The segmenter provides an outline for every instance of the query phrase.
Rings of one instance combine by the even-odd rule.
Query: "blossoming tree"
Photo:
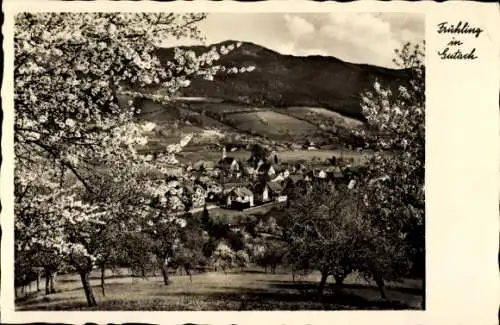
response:
[[[162,93],[156,100],[167,100],[181,89],[188,86],[192,77],[212,80],[215,74],[224,70],[216,64],[222,52],[226,53],[235,48],[213,49],[197,56],[193,51],[176,49],[173,58],[164,66],[154,54],[159,43],[169,39],[189,38],[202,39],[197,23],[205,18],[205,14],[138,13],[23,13],[16,16],[14,41],[15,111],[15,154],[16,228],[18,253],[43,249],[60,258],[80,274],[88,305],[93,307],[97,303],[89,283],[89,274],[96,264],[102,264],[109,254],[110,239],[105,230],[118,229],[125,233],[142,231],[145,224],[152,228],[158,223],[167,224],[173,232],[184,223],[174,214],[169,213],[171,208],[159,200],[170,189],[165,177],[154,180],[142,176],[153,170],[162,175],[166,174],[166,165],[178,163],[174,156],[191,140],[192,135],[186,135],[179,143],[168,146],[166,153],[154,160],[137,153],[136,146],[147,144],[146,133],[156,126],[152,123],[144,123],[134,118],[138,110],[130,101],[128,106],[119,105],[117,97],[125,92],[137,97],[149,87],[161,87]],[[162,247],[166,252],[171,247]]]
[[[371,132],[362,132],[361,136],[371,144],[368,148],[374,150],[375,154],[369,163],[369,181],[365,187],[364,202],[369,212],[371,222],[380,233],[377,253],[380,258],[372,263],[370,272],[389,277],[396,277],[404,271],[400,269],[405,263],[397,263],[399,267],[394,268],[395,256],[405,255],[407,266],[423,276],[425,253],[425,203],[424,199],[425,161],[425,89],[424,44],[415,44],[407,43],[400,49],[396,50],[395,64],[406,71],[409,77],[406,83],[395,90],[375,82],[373,88],[362,94],[362,108]]]

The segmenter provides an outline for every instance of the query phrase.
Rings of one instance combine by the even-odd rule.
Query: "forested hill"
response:
[[[190,87],[184,89],[182,95],[187,96],[217,98],[240,103],[281,107],[286,106],[302,106],[323,107],[340,113],[347,116],[363,119],[361,112],[359,93],[371,86],[376,77],[383,83],[395,86],[403,84],[407,79],[408,74],[406,70],[397,70],[362,64],[355,64],[342,61],[334,57],[314,56],[301,57],[289,55],[284,55],[252,43],[244,42],[241,46],[222,58],[219,62],[227,66],[256,66],[255,70],[249,73],[230,75],[221,74],[213,81],[197,80],[193,81]],[[172,48],[160,48],[157,53],[161,61],[166,61],[171,57],[173,52]],[[211,45],[187,47],[199,54],[210,49]],[[235,44],[237,41],[228,41],[213,45],[217,46]]]

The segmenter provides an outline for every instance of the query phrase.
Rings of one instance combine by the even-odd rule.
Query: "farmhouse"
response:
[[[248,188],[244,187],[235,187],[229,191],[226,195],[226,206],[236,209],[242,209],[254,206],[254,194]]]
[[[286,201],[286,195],[283,195],[283,189],[279,183],[275,182],[262,182],[257,184],[254,188],[254,194],[256,201],[264,203],[271,201],[274,199],[280,202]]]

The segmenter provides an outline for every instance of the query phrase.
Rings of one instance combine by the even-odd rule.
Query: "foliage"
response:
[[[213,253],[211,257],[213,263],[217,270],[221,270],[225,272],[225,271],[237,266],[236,259],[236,253],[231,249],[229,245],[221,241],[216,248]]]
[[[270,153],[269,149],[263,146],[258,144],[254,144],[251,149],[251,156],[249,159],[249,163],[255,168],[259,162],[261,160],[266,163],[269,153]]]
[[[398,280],[407,275],[417,258],[424,254],[424,162],[425,158],[424,95],[424,82],[423,51],[417,45],[412,49],[408,42],[399,52],[395,62],[408,71],[411,76],[407,86],[401,85],[396,92],[375,82],[373,91],[367,91],[362,95],[363,109],[369,128],[358,132],[376,153],[360,175],[347,175],[358,180],[350,185],[336,184],[315,184],[289,203],[288,214],[290,220],[279,220],[284,226],[284,238],[290,243],[286,261],[297,269],[308,269],[319,270],[322,274],[319,290],[320,296],[328,275],[333,275],[338,284],[342,284],[346,276],[356,270],[375,280],[385,299],[384,280]]]
[[[262,248],[258,249],[255,253],[254,257],[256,264],[266,269],[270,269],[272,273],[275,273],[277,266],[284,263],[286,254],[289,248],[284,243],[276,241],[267,241]]]
[[[205,18],[204,14],[141,13],[20,13],[15,18],[14,52],[15,102],[16,118],[14,127],[16,168],[15,172],[16,222],[16,244],[25,253],[33,252],[41,247],[70,264],[80,273],[89,305],[96,304],[87,276],[97,262],[109,261],[112,248],[127,241],[119,237],[142,232],[148,236],[151,250],[158,257],[169,257],[186,221],[171,211],[186,206],[186,197],[179,191],[176,183],[168,179],[170,166],[178,163],[175,156],[191,139],[191,135],[185,135],[179,143],[168,146],[166,152],[155,158],[138,154],[136,147],[148,143],[147,134],[156,127],[153,123],[138,121],[134,116],[139,112],[130,101],[128,107],[119,106],[117,98],[122,94],[141,96],[136,90],[154,86],[161,87],[163,93],[150,95],[156,100],[166,101],[180,89],[189,86],[192,77],[212,80],[214,75],[224,69],[214,63],[222,57],[216,48],[197,56],[193,51],[176,49],[172,59],[163,65],[155,55],[157,44],[169,38],[202,38],[195,24]],[[128,256],[137,261],[137,252],[129,252]],[[231,51],[224,47],[223,52],[227,54]],[[137,250],[132,244],[128,249]]]
[[[417,273],[423,274],[425,250],[424,226],[425,222],[424,182],[425,178],[425,73],[423,56],[425,51],[423,45],[406,43],[400,50],[396,50],[396,57],[394,61],[399,67],[407,69],[411,76],[408,84],[400,86],[397,91],[392,91],[389,87],[376,82],[372,90],[366,92],[362,95],[363,111],[372,132],[360,133],[376,152],[368,165],[368,177],[373,180],[367,183],[364,199],[365,204],[370,211],[371,220],[383,233],[385,238],[391,237],[393,242],[401,242],[408,247],[408,256],[418,269]]]
[[[230,231],[226,234],[225,239],[232,250],[236,251],[236,252],[244,249],[245,247],[245,240],[243,234],[239,231],[232,231],[234,230]]]
[[[362,217],[354,194],[345,187],[337,187],[331,184],[323,183],[315,183],[311,189],[303,194],[299,199],[291,203],[289,207],[289,221],[288,226],[285,230],[285,237],[288,241],[289,251],[287,255],[288,261],[295,269],[301,269],[308,268],[319,271],[326,276],[333,275],[345,277],[354,270],[357,259],[357,253],[371,235],[371,231],[367,220]]]
[[[236,252],[235,259],[235,263],[237,267],[243,268],[249,265],[250,261],[250,258],[248,253],[244,250],[240,250]]]

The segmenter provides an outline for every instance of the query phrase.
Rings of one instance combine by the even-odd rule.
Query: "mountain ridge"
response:
[[[360,94],[364,91],[371,88],[376,79],[392,88],[406,83],[409,76],[408,69],[394,69],[367,64],[360,64],[347,62],[332,56],[313,55],[303,56],[296,56],[288,54],[283,54],[251,42],[241,42],[241,46],[221,58],[218,64],[230,67],[238,67],[255,66],[255,71],[233,75],[219,74],[211,81],[196,79],[192,81],[191,85],[182,91],[181,96],[217,98],[230,102],[249,105],[281,108],[291,106],[301,106],[322,107],[359,120],[364,120],[360,104]],[[180,46],[180,48],[192,50],[199,55],[213,47],[219,47],[237,43],[241,41],[229,40],[209,45]],[[161,62],[165,62],[173,56],[173,48],[164,47],[157,49],[156,54]]]

